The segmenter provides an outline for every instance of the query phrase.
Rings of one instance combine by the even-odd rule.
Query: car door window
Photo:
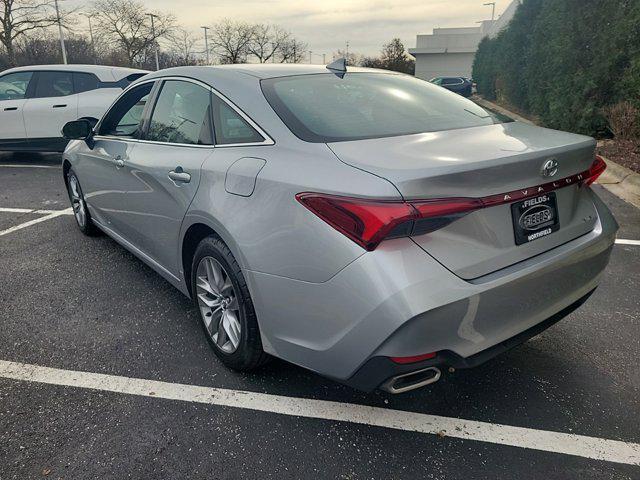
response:
[[[454,85],[458,85],[463,83],[463,81],[459,78],[446,78],[445,80],[444,78],[442,85],[450,85],[448,86]]]
[[[153,84],[149,82],[134,88],[123,95],[112,107],[104,118],[99,129],[99,134],[133,138],[138,136],[142,118]]]
[[[221,99],[215,95],[213,96],[214,126],[215,130],[216,144],[232,144],[255,143],[262,143],[265,139],[237,112]]]
[[[211,123],[210,90],[190,82],[175,80],[169,80],[164,82],[150,119],[149,126],[145,139],[153,141],[171,143],[209,145],[213,144]]]
[[[0,77],[0,100],[12,100],[23,99],[25,98],[28,86],[34,72],[14,72]]]
[[[73,94],[73,81],[72,72],[53,72],[43,71],[38,73],[38,77],[34,97],[39,98],[57,97],[70,95]]]
[[[80,93],[93,90],[98,89],[100,83],[98,78],[94,74],[82,72],[73,72],[73,83],[74,93]]]

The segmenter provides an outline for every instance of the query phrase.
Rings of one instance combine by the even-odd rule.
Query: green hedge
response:
[[[640,0],[524,0],[507,28],[493,39],[485,38],[480,44],[473,64],[473,77],[481,94],[487,98],[502,100],[525,112],[538,116],[545,126],[598,136],[607,135],[607,125],[600,108],[628,99],[640,108]]]

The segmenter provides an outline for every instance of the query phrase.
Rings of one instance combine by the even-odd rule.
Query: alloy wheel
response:
[[[222,265],[212,257],[205,257],[199,262],[196,273],[196,295],[201,314],[208,334],[217,347],[225,353],[230,354],[236,351],[239,345],[241,336],[240,309],[237,296],[230,277]]]
[[[86,209],[77,177],[73,174],[68,177],[68,189],[71,202],[74,214],[77,221],[80,226],[84,227],[86,223]]]

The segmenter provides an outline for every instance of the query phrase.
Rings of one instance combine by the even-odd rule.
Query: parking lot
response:
[[[361,393],[276,359],[252,375],[234,373],[221,366],[207,344],[190,301],[132,255],[105,236],[89,238],[78,232],[67,201],[58,155],[0,155],[0,479],[57,478],[192,478],[481,479],[541,478],[554,479],[640,479],[640,211],[596,185],[597,190],[621,224],[609,267],[598,290],[584,306],[539,336],[480,367],[446,374],[440,382],[397,397],[383,392]]]

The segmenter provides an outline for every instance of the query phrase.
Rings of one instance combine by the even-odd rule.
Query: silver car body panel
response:
[[[515,248],[508,206],[503,205],[474,212],[437,231],[417,237],[386,240],[369,253],[294,200],[300,191],[389,200],[491,195],[543,183],[540,158],[557,157],[560,165],[557,178],[587,169],[593,159],[593,139],[515,123],[356,142],[308,143],[297,138],[268,104],[260,88],[260,79],[274,76],[328,73],[324,67],[293,65],[233,66],[217,67],[183,67],[150,74],[131,86],[170,77],[206,84],[264,133],[265,143],[247,145],[189,146],[98,136],[93,150],[83,141],[71,141],[63,157],[78,174],[92,216],[104,230],[186,294],[190,295],[182,255],[185,238],[194,227],[207,226],[224,240],[242,267],[256,310],[266,352],[343,381],[373,356],[406,356],[447,349],[466,358],[523,331],[562,310],[595,287],[608,260],[617,226],[609,211],[588,187],[568,186],[557,190],[562,228],[551,236]],[[193,176],[189,185],[178,185],[167,178],[167,172],[179,165]],[[114,165],[117,156],[124,160],[124,167]]]

